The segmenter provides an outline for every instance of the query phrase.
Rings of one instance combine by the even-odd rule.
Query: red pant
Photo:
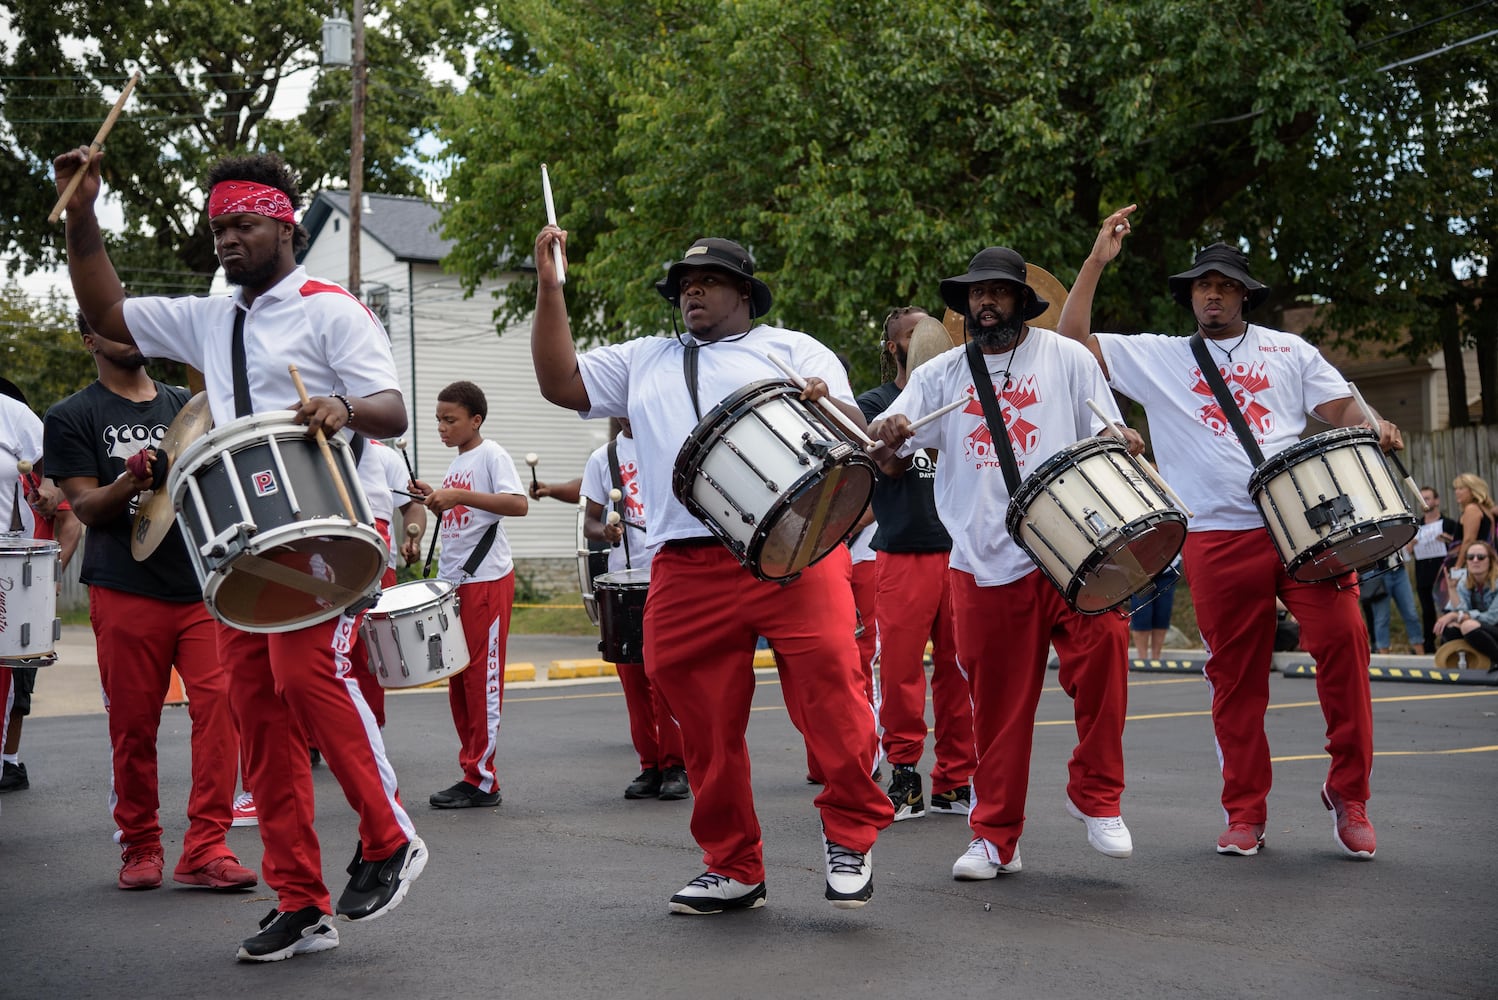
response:
[[[755,685],[752,664],[757,635],[767,636],[778,654],[784,696],[790,718],[801,733],[827,784],[815,799],[827,837],[854,850],[866,851],[894,816],[891,802],[871,777],[875,745],[873,713],[866,699],[853,632],[855,621],[848,552],[842,545],[787,585],[756,580],[723,546],[665,546],[654,558],[643,627],[648,671],[681,727],[685,761],[694,797],[691,829],[710,870],[751,885],[765,880],[760,828],[754,809],[746,731]]]
[[[631,737],[642,769],[684,766],[680,729],[658,691],[649,679],[645,666],[639,663],[622,663],[617,665],[617,672],[623,691],[628,713]]]
[[[995,844],[1004,864],[1012,860],[1024,823],[1036,711],[1047,671],[1048,646],[1054,644],[1060,660],[1058,682],[1073,702],[1078,741],[1068,764],[1067,794],[1081,811],[1090,816],[1117,816],[1124,783],[1122,736],[1127,708],[1127,622],[1114,613],[1088,617],[1071,610],[1058,590],[1036,569],[1019,580],[999,586],[979,587],[970,573],[950,570],[959,659],[968,675],[978,756],[969,822],[974,832]]]
[[[186,690],[191,728],[191,784],[180,869],[194,870],[221,856],[233,856],[224,839],[231,823],[239,739],[230,705],[228,672],[219,660],[215,624],[202,602],[176,603],[93,585],[89,589],[91,623],[96,637],[100,676],[112,750],[113,787],[109,803],[121,846],[160,845],[162,834],[159,815],[157,742],[165,697],[174,664]]]
[[[860,666],[865,679],[867,700],[873,705],[875,696],[873,673],[873,661],[879,645],[879,636],[876,618],[877,610],[877,571],[874,559],[851,565],[851,583],[857,615],[856,620],[863,630],[860,636],[855,626],[856,642],[860,659]]]
[[[885,752],[892,764],[915,765],[920,761],[927,733],[924,651],[929,638],[933,646],[932,697],[936,736],[930,789],[937,794],[968,785],[976,765],[972,713],[967,682],[958,667],[952,613],[947,552],[917,553],[879,553],[877,557],[881,695],[879,715]]]
[[[385,707],[385,691],[370,668],[368,650],[360,631],[355,629],[354,641],[349,653],[352,673],[379,726],[382,730],[386,722]],[[397,577],[395,570],[387,567],[381,581],[381,590],[388,589],[396,585]]]
[[[513,572],[498,580],[466,583],[459,586],[460,614],[469,655],[469,666],[449,679],[450,708],[459,740],[459,762],[465,781],[488,793],[499,789],[495,765],[503,696],[506,646],[514,597],[514,576]]]
[[[1327,728],[1328,786],[1346,800],[1367,801],[1373,750],[1368,638],[1352,573],[1336,581],[1308,584],[1290,579],[1266,530],[1190,532],[1186,538],[1184,563],[1201,634],[1210,656],[1203,671],[1211,689],[1213,726],[1224,779],[1222,802],[1228,822],[1264,823],[1272,778],[1269,746],[1264,727],[1276,624],[1276,595],[1301,624],[1301,644],[1316,662],[1316,688]]]
[[[350,672],[348,653],[354,622],[345,616],[290,632],[264,634],[244,632],[224,626],[218,627],[218,649],[230,672],[231,699],[249,772],[245,784],[254,794],[264,852],[262,869],[266,884],[278,893],[278,909],[292,911],[311,905],[331,913],[329,893],[322,880],[320,848],[313,825],[315,810],[308,744],[317,746],[359,818],[359,835],[365,860],[383,860],[416,834],[399,800],[396,777],[387,757],[379,729]]]

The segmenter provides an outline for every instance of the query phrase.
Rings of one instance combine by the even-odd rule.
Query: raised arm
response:
[[[1099,342],[1091,333],[1091,311],[1097,282],[1106,264],[1115,258],[1121,249],[1123,239],[1131,233],[1131,225],[1128,218],[1138,206],[1131,204],[1112,213],[1104,221],[1091,251],[1080,269],[1075,283],[1068,294],[1057,325],[1057,332],[1087,346],[1101,368],[1106,379],[1108,373]]]
[[[107,254],[95,210],[95,202],[101,187],[100,172],[103,152],[91,153],[90,147],[85,146],[60,154],[54,161],[55,183],[60,195],[79,169],[87,172],[66,206],[67,263],[75,297],[89,325],[96,334],[117,342],[133,344],[133,339],[124,321],[123,306],[125,291]]]
[[[554,225],[547,225],[538,234],[533,251],[537,272],[537,300],[532,329],[532,355],[539,387],[543,396],[555,404],[582,412],[591,409],[591,404],[578,367],[576,349],[571,335],[565,299],[551,251],[552,244],[560,244],[565,257],[566,233]]]

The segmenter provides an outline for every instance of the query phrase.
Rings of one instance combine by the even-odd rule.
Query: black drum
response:
[[[613,663],[642,663],[644,658],[643,641],[645,606],[648,592],[650,572],[648,568],[632,568],[596,577],[594,585],[602,636],[599,646],[604,660]]]

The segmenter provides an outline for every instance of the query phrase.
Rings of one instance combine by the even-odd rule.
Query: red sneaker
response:
[[[1351,857],[1362,860],[1373,859],[1376,849],[1376,834],[1366,814],[1365,802],[1344,800],[1324,784],[1321,793],[1322,800],[1327,809],[1333,812],[1334,824],[1334,838],[1339,847]]]
[[[122,854],[123,864],[118,875],[118,887],[124,890],[141,890],[158,888],[162,885],[163,855],[160,844],[135,846],[126,848]]]
[[[202,886],[217,889],[247,889],[258,885],[258,879],[254,872],[245,867],[233,856],[227,855],[216,858],[199,868],[187,871],[180,866],[174,871],[174,881],[187,885]]]
[[[231,826],[236,827],[258,826],[258,817],[253,796],[250,792],[242,792],[235,799],[232,805],[232,817]]]
[[[1255,855],[1265,844],[1265,824],[1250,824],[1242,822],[1230,823],[1228,828],[1219,838],[1216,849],[1219,854],[1233,854],[1245,856]]]

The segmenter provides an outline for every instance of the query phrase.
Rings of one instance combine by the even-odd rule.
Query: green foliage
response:
[[[74,318],[74,308],[70,298],[54,293],[40,299],[27,295],[14,282],[0,287],[0,371],[21,389],[34,412],[40,417],[49,405],[92,382],[96,373],[91,357],[83,348]]]

